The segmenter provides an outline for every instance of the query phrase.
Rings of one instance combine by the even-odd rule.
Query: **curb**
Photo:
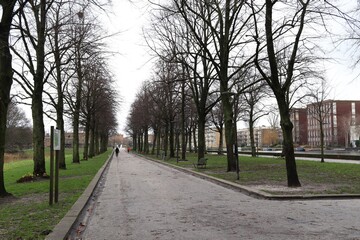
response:
[[[229,188],[247,195],[258,199],[271,200],[283,201],[290,200],[341,200],[360,199],[360,194],[327,194],[305,195],[275,195],[271,194],[242,185],[225,180],[221,179],[202,173],[185,168],[178,166],[165,162],[147,157],[142,155],[136,154],[140,157],[167,166],[203,179],[208,180],[221,186]]]
[[[101,168],[99,169],[97,173],[89,184],[88,186],[71,208],[55,227],[50,234],[46,236],[45,240],[54,240],[67,239],[72,229],[76,224],[79,217],[81,213],[85,208],[90,199],[94,192],[103,174],[110,162],[114,154],[112,153]]]

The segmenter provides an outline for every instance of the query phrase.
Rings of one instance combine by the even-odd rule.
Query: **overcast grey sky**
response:
[[[151,58],[142,35],[142,28],[146,25],[149,18],[149,6],[148,2],[143,0],[127,1],[122,0],[120,1],[113,1],[114,6],[113,10],[114,14],[109,16],[110,23],[107,27],[112,31],[123,31],[120,35],[112,39],[109,47],[121,53],[114,57],[111,62],[112,68],[116,77],[119,89],[124,100],[121,111],[118,115],[118,119],[120,124],[119,131],[123,131],[130,106],[134,99],[137,92],[143,81],[148,80],[151,73],[151,63],[148,62]],[[359,92],[360,86],[360,82],[356,78],[358,70],[353,70],[348,66],[351,64],[350,53],[345,51],[346,47],[334,50],[326,55],[335,57],[334,61],[324,63],[324,68],[326,71],[326,77],[333,89],[331,96],[339,100],[360,100],[360,96]]]
[[[117,115],[119,124],[118,131],[124,134],[124,129],[131,105],[142,83],[146,80],[150,79],[152,72],[152,57],[143,37],[143,28],[146,27],[149,19],[150,6],[147,0],[113,0],[112,12],[103,17],[104,27],[110,34],[120,32],[118,35],[112,37],[107,40],[108,47],[110,51],[117,52],[114,56],[110,58],[110,68],[114,76],[116,82],[116,86],[123,100],[120,110]],[[324,63],[323,67],[326,71],[326,78],[329,82],[333,90],[331,97],[338,100],[360,100],[360,83],[358,75],[360,72],[360,66],[353,70],[348,66],[352,64],[351,52],[346,52],[346,45],[341,48],[337,49],[326,55],[334,57],[334,61]],[[31,117],[30,108],[25,111],[30,119]],[[49,121],[44,125],[52,125]],[[261,124],[267,124],[265,119]]]
[[[142,35],[142,28],[145,26],[148,19],[149,5],[147,1],[141,0],[128,1],[122,0],[113,1],[113,12],[108,15],[104,21],[106,23],[105,28],[107,28],[110,33],[121,32],[116,36],[108,40],[108,46],[110,50],[119,53],[110,58],[110,67],[114,75],[115,75],[116,85],[123,99],[120,112],[118,114],[119,132],[124,132],[125,123],[130,107],[131,103],[135,100],[135,96],[143,81],[148,80],[151,74],[151,57]]]

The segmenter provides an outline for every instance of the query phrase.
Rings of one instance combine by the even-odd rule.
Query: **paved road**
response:
[[[96,206],[87,226],[82,239],[124,239],[128,240],[151,239],[278,239],[360,239],[360,200],[281,201],[258,200],[215,184],[159,164],[141,159],[122,150],[118,158],[114,157],[111,163],[102,192],[97,201]]]

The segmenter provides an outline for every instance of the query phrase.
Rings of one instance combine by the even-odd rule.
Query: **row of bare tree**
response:
[[[118,107],[117,96],[113,86],[113,77],[107,67],[105,46],[102,44],[105,34],[96,18],[96,11],[103,8],[104,4],[97,0],[78,0],[74,1],[60,0],[9,0],[0,2],[2,9],[2,18],[0,26],[0,73],[0,87],[1,91],[0,102],[0,197],[8,194],[5,188],[3,175],[6,113],[11,100],[31,105],[33,130],[33,158],[34,166],[33,175],[42,176],[46,174],[44,141],[45,137],[44,120],[44,115],[56,121],[56,126],[61,132],[61,149],[59,155],[60,168],[66,169],[64,148],[65,142],[64,120],[66,116],[71,121],[73,128],[73,163],[80,163],[79,144],[79,127],[85,127],[85,142],[83,160],[107,150],[109,133],[116,130],[116,111]],[[10,91],[14,80],[16,86],[15,97],[10,97]]]
[[[288,187],[301,186],[297,173],[292,132],[293,125],[290,119],[290,111],[293,104],[299,100],[299,91],[304,87],[323,79],[323,72],[319,70],[318,60],[323,60],[321,38],[335,35],[328,26],[329,21],[354,19],[332,3],[303,0],[282,1],[278,0],[253,1],[233,0],[210,1],[206,0],[172,0],[165,3],[157,3],[151,27],[145,31],[148,44],[159,58],[156,74],[150,83],[145,85],[134,104],[128,120],[128,127],[138,142],[136,146],[141,146],[142,141],[147,152],[146,139],[138,138],[151,127],[159,140],[159,136],[164,137],[163,149],[167,152],[169,140],[170,156],[174,156],[174,145],[178,140],[176,129],[181,129],[182,143],[186,143],[186,125],[195,128],[193,124],[184,124],[188,121],[195,122],[198,134],[198,158],[203,157],[205,149],[205,125],[210,112],[220,102],[224,120],[228,167],[228,171],[236,171],[234,151],[236,140],[236,125],[239,115],[240,103],[247,102],[248,106],[258,103],[264,93],[268,91],[276,100],[280,118],[280,123],[283,133],[283,152],[285,156]],[[249,109],[246,117],[242,116],[252,123],[258,118]],[[196,118],[191,117],[191,113],[196,113]]]
[[[22,150],[31,148],[32,142],[32,130],[31,126],[30,121],[26,116],[25,112],[17,105],[13,102],[10,102],[8,109],[7,120],[7,128],[6,137],[5,152],[10,153],[15,153]]]

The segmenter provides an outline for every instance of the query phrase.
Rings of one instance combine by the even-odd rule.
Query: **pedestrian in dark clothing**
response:
[[[119,153],[119,148],[117,146],[115,150],[116,156],[117,158]]]

